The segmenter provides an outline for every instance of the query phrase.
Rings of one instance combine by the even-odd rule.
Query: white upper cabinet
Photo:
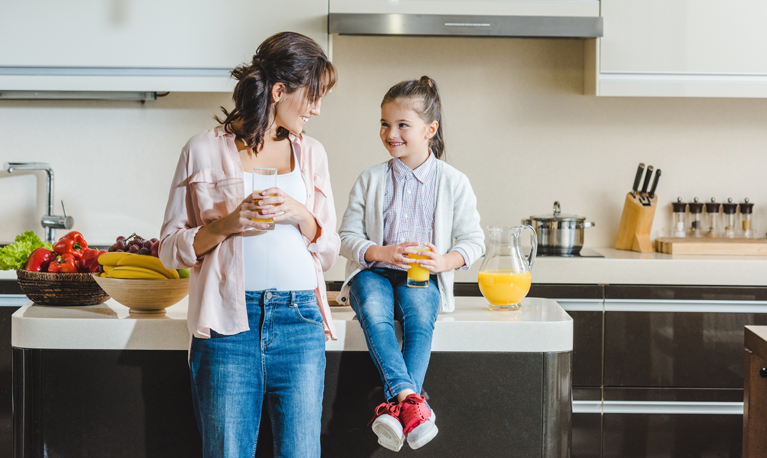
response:
[[[767,97],[767,0],[601,0],[601,13],[604,20],[604,37],[591,43],[593,54],[589,64],[596,66],[596,94],[605,96],[739,97]]]
[[[260,43],[270,35],[283,31],[294,31],[308,35],[327,49],[327,0],[290,0],[270,1],[248,0],[189,0],[184,2],[147,0],[36,0],[32,1],[3,1],[0,8],[0,90],[39,91],[230,91],[233,85],[228,72],[240,63],[249,61]]]

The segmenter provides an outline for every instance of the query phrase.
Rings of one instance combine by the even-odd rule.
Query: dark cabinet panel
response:
[[[601,419],[602,415],[598,413],[574,413],[572,416],[572,450],[571,454],[572,458],[600,458],[601,454]]]
[[[186,351],[155,351],[41,350],[13,349],[14,356],[17,448],[12,456],[19,458],[66,457],[200,457],[201,443],[192,408]],[[569,456],[571,418],[569,373],[571,353],[490,353],[434,352],[432,356],[424,388],[439,419],[440,433],[429,446],[418,450],[404,448],[398,455],[424,457]],[[380,447],[367,424],[375,406],[384,400],[378,373],[367,352],[327,352],[322,438],[323,456],[337,458],[388,457],[392,453]],[[270,455],[271,439],[269,421],[265,418],[260,431],[258,457]]]
[[[719,286],[702,286],[698,285],[692,286],[668,285],[604,285],[605,299],[655,300],[710,300],[733,301],[767,301],[767,287]]]
[[[17,281],[18,280],[0,280],[0,294],[24,294],[21,289]]]
[[[605,316],[604,386],[743,388],[743,360],[742,353],[745,324],[767,324],[767,314],[749,313],[645,312],[628,312],[606,311]]]
[[[12,452],[12,360],[11,337],[11,316],[19,307],[0,307],[0,457],[10,457]]]
[[[603,311],[567,311],[573,320],[573,367],[572,371],[573,381],[573,387],[600,387],[602,383],[602,347],[603,325]]]
[[[604,401],[634,401],[654,403],[657,402],[709,402],[720,403],[743,402],[744,393],[743,389],[727,389],[723,388],[711,389],[675,388],[605,388],[604,393]]]
[[[732,458],[741,458],[742,417],[738,415],[721,415],[653,414],[603,414],[603,458],[707,458],[711,457]]]

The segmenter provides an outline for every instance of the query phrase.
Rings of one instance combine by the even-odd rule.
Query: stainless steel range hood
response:
[[[345,35],[438,36],[483,37],[592,38],[603,36],[603,21],[601,17],[581,16],[531,16],[511,15],[507,16],[491,15],[456,15],[422,14],[370,13],[331,13],[329,15],[329,33]]]

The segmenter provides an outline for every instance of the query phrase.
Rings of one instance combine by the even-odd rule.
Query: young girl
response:
[[[338,297],[343,302],[349,302],[357,315],[366,337],[369,351],[381,375],[387,400],[376,408],[372,428],[382,446],[398,452],[406,439],[411,448],[416,449],[428,443],[438,433],[434,413],[420,394],[430,356],[432,336],[439,308],[448,312],[454,309],[453,287],[454,269],[466,269],[484,253],[484,237],[473,191],[466,176],[440,159],[444,154],[441,100],[435,81],[424,75],[420,80],[403,81],[389,89],[382,102],[380,138],[393,159],[367,169],[360,175],[350,193],[349,202],[340,230],[342,255],[347,258],[347,278]],[[414,261],[432,274],[425,288],[407,287],[407,273]],[[426,246],[430,251],[419,251],[428,259],[418,260],[407,258],[419,244]],[[394,319],[400,321],[403,331],[403,347],[401,351],[395,334]]]

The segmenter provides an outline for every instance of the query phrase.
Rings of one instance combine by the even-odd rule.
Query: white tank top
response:
[[[275,288],[280,291],[315,290],[317,283],[313,259],[307,249],[297,222],[291,219],[276,222],[274,230],[264,231],[245,231],[243,239],[245,285],[246,291],[257,291]],[[276,177],[276,185],[294,199],[305,205],[307,197],[306,187],[298,167],[298,161],[294,160],[296,165],[291,172]],[[246,195],[252,193],[252,173],[244,173],[245,191]]]

